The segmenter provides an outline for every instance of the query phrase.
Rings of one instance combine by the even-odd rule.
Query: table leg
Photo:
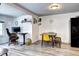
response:
[[[23,34],[23,44],[20,44],[22,45],[20,46],[25,45],[25,34]]]
[[[23,35],[23,45],[25,45],[25,35]]]

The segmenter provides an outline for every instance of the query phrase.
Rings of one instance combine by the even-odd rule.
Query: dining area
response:
[[[41,36],[41,46],[43,47],[45,42],[46,43],[49,45],[52,45],[50,46],[54,48],[55,47],[61,48],[61,46],[62,42],[61,37],[57,36],[57,33],[51,32],[44,32],[46,33],[42,33]]]

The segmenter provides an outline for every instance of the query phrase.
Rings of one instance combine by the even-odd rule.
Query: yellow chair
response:
[[[51,40],[48,34],[44,33],[46,34],[42,34],[42,41],[41,45],[43,46],[43,42],[49,42],[47,43],[51,42]]]
[[[43,34],[43,41],[50,41],[49,35],[47,34]]]

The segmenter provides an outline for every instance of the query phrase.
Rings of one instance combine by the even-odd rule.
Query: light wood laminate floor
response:
[[[69,46],[71,45],[66,44],[62,44],[61,48],[56,47],[52,48],[51,46],[43,46],[42,48],[40,44],[35,45],[37,44],[34,44],[29,46],[23,45],[25,46],[16,45],[12,45],[8,46],[7,44],[4,45],[0,45],[0,47],[7,48],[9,49],[9,53],[8,51],[9,56],[79,56],[79,48],[74,48]]]

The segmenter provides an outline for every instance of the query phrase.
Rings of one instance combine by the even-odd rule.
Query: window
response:
[[[0,22],[0,35],[2,35],[2,29],[3,31],[2,27],[2,24],[4,24]]]

